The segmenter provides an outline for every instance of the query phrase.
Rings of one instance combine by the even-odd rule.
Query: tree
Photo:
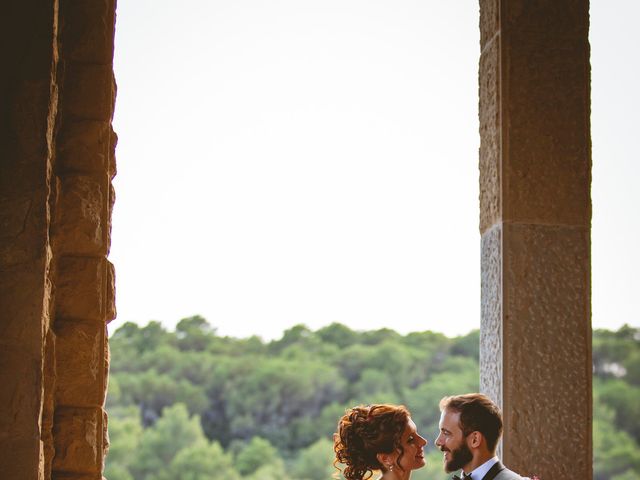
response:
[[[232,459],[230,455],[225,453],[218,442],[210,443],[203,439],[196,443],[181,449],[175,456],[170,465],[166,476],[166,480],[210,480],[215,478],[219,478],[227,480],[240,480],[240,475],[234,467]]]
[[[358,341],[358,334],[346,326],[339,323],[335,322],[330,325],[322,328],[316,331],[316,335],[325,343],[329,343],[338,347],[341,349],[351,345]]]
[[[171,465],[177,453],[183,449],[207,441],[200,425],[200,418],[196,415],[190,418],[186,406],[180,402],[170,407],[164,408],[162,416],[152,427],[146,428],[140,441],[136,459],[131,463],[130,470],[137,480],[157,480],[165,474],[167,466]]]
[[[177,339],[177,344],[180,350],[190,350],[203,351],[210,345],[215,335],[215,329],[209,324],[205,318],[199,315],[194,316],[181,319],[176,326],[175,334]]]
[[[636,387],[627,383],[621,379],[614,379],[616,380],[600,381],[594,382],[594,387],[601,402],[611,408],[615,413],[615,425],[620,429],[625,431],[634,438],[636,442],[640,442],[640,387]]]
[[[138,408],[133,407],[127,409],[122,407],[120,410],[114,409],[110,414],[108,426],[109,444],[109,449],[105,469],[105,476],[111,480],[134,480],[128,468],[135,460],[138,448],[142,435],[142,426],[140,421]]]
[[[333,449],[333,443],[326,438],[321,438],[308,447],[300,451],[293,464],[291,470],[292,475],[295,480],[325,480],[331,478],[331,475],[337,471],[333,466],[333,462],[335,457]]]
[[[408,406],[421,434],[429,440],[427,466],[413,473],[415,480],[444,480],[441,454],[433,448],[440,414],[437,403],[446,395],[479,390],[478,331],[454,338],[427,331],[401,335],[389,329],[366,332],[353,331],[336,322],[315,332],[300,324],[290,329],[278,340],[266,344],[258,337],[243,339],[217,336],[203,317],[195,316],[181,320],[175,332],[166,331],[155,321],[144,327],[127,323],[111,336],[112,361],[108,405],[111,446],[105,469],[108,480],[198,480],[202,478],[239,478],[241,469],[245,480],[301,480],[327,474],[325,454],[340,417],[353,405],[385,402],[402,403]],[[594,330],[594,469],[597,480],[626,480],[640,477],[640,348],[640,329],[626,326],[616,331]]]
[[[236,458],[236,469],[244,476],[250,475],[264,465],[268,465],[281,460],[275,447],[267,440],[257,436],[251,439],[250,442],[241,449]]]
[[[593,441],[594,463],[594,480],[610,480],[618,476],[626,476],[629,471],[634,472],[637,479],[640,475],[640,452],[637,445],[628,433],[616,427],[614,421],[616,415],[615,411],[602,402],[596,393],[594,401]]]

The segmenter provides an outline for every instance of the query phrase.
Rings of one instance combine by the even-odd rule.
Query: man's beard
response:
[[[447,473],[459,470],[464,466],[468,464],[473,458],[472,454],[466,443],[467,442],[462,442],[461,446],[453,450],[449,450],[451,457],[449,461],[445,462],[444,468]]]

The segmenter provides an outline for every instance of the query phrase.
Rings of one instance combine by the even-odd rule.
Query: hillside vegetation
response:
[[[392,330],[354,331],[338,323],[313,331],[300,324],[286,331],[280,339],[266,342],[257,337],[239,339],[220,336],[204,318],[196,316],[181,320],[174,331],[168,331],[155,321],[143,327],[127,322],[111,335],[111,364],[108,399],[110,447],[105,475],[108,480],[328,480],[335,471],[332,465],[332,436],[338,419],[350,405],[385,402],[406,404],[421,434],[429,440],[427,467],[415,472],[411,480],[442,480],[450,478],[441,469],[441,453],[433,446],[439,417],[438,402],[445,395],[478,390],[479,331],[453,338],[429,331],[401,335]],[[593,342],[594,378],[594,480],[628,480],[640,478],[640,330],[626,326],[617,331],[595,330]]]

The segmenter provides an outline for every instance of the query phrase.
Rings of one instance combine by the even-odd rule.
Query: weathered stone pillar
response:
[[[103,461],[108,443],[106,436],[106,414],[103,408],[107,385],[108,360],[106,323],[115,317],[113,286],[113,269],[107,258],[110,241],[110,222],[113,199],[111,180],[115,174],[114,148],[116,139],[111,126],[115,97],[115,86],[112,67],[115,14],[115,3],[111,0],[91,1],[59,0],[59,64],[57,72],[60,88],[56,142],[56,159],[54,171],[56,198],[52,230],[52,250],[54,254],[55,313],[53,327],[56,337],[56,380],[53,431],[55,454],[52,467],[52,478],[64,478],[71,474],[98,479],[102,479]]]
[[[57,88],[54,71],[55,2],[24,1],[6,5],[0,18],[0,41],[2,73],[0,77],[0,477],[15,479],[42,479],[46,457],[51,458],[50,424],[52,409],[52,376],[53,340],[50,329],[50,311],[52,302],[51,253],[49,238],[52,194],[51,185],[51,171],[54,159],[53,142],[56,110]]]
[[[480,217],[482,267],[481,389],[501,404],[506,424],[501,453],[506,464],[523,473],[538,473],[543,479],[592,478],[591,396],[590,255],[590,75],[588,33],[588,0],[480,0],[481,14],[480,107]]]
[[[101,479],[106,442],[106,418],[104,408],[108,362],[106,323],[115,316],[112,266],[107,260],[113,198],[111,180],[115,173],[114,153],[115,139],[111,126],[115,94],[112,68],[115,4],[113,0],[79,1],[68,0],[34,1],[13,2],[0,17],[0,48],[3,73],[0,77],[0,477],[15,479]]]

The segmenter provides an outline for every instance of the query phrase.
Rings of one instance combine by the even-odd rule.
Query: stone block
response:
[[[44,259],[36,262],[16,266],[0,271],[0,310],[2,314],[2,320],[0,324],[0,342],[12,345],[19,345],[23,356],[34,356],[41,355],[44,340],[42,334],[46,320],[45,297],[51,295],[45,277],[46,263]]]
[[[106,225],[107,201],[103,185],[106,181],[106,176],[98,177],[79,175],[58,178],[57,185],[58,195],[55,210],[55,218],[53,232],[53,243],[55,254],[92,255],[106,255],[106,241],[104,229]]]
[[[84,407],[99,407],[103,405],[106,392],[106,377],[104,355],[106,336],[106,326],[100,323],[92,321],[58,320],[55,322],[56,344],[56,369],[57,373],[55,399],[57,405],[62,405]]]
[[[43,405],[41,419],[41,437],[43,449],[44,472],[50,472],[53,459],[55,455],[53,435],[53,425],[55,405],[56,375],[56,364],[55,335],[50,327],[48,327],[45,339],[43,368],[44,376],[44,392]]]
[[[62,93],[60,107],[64,113],[70,115],[76,119],[103,121],[110,121],[112,116],[115,97],[115,85],[113,77],[112,66],[108,64],[66,63],[64,69]]]
[[[512,222],[575,225],[589,225],[591,216],[590,199],[590,180],[591,158],[589,134],[590,101],[589,96],[589,48],[585,29],[588,24],[588,2],[562,2],[547,2],[542,6],[535,6],[529,2],[507,2],[502,27],[503,62],[502,71],[503,91],[509,97],[503,99],[503,145],[508,146],[508,151],[503,152],[503,220]]]
[[[544,478],[545,473],[555,472],[555,478],[588,477],[592,467],[589,455],[575,455],[576,446],[587,449],[591,442],[591,387],[590,237],[588,227],[505,224],[503,234],[503,371],[502,389],[504,398],[505,438],[504,458],[515,466],[528,465],[528,452],[536,452],[538,473]],[[572,440],[548,442],[550,430],[559,438]],[[572,462],[558,464],[557,458],[572,458]]]
[[[43,398],[43,386],[42,357],[33,355],[25,351],[21,345],[7,342],[3,340],[0,344],[0,402],[4,411],[0,417],[0,431],[2,436],[31,437],[39,440],[39,420]]]
[[[116,148],[118,141],[118,137],[112,127],[110,128],[111,136],[110,144],[109,167],[109,173],[111,180],[115,177],[117,173],[116,156]]]
[[[502,405],[502,355],[503,351],[502,336],[502,236],[502,224],[496,224],[490,229],[484,232],[481,238],[481,318],[480,341],[480,390],[494,400],[498,405]]]
[[[25,436],[16,434],[9,436],[0,434],[0,466],[3,479],[39,479],[44,478],[40,475],[41,467],[40,442],[37,435]]]
[[[16,157],[27,163],[39,174],[43,172],[46,165],[46,160],[48,155],[47,144],[48,125],[51,97],[50,76],[46,76],[38,79],[24,80],[18,83],[15,90],[10,98],[10,114],[9,123],[10,133],[9,137],[14,141]]]
[[[112,62],[113,56],[115,19],[114,14],[114,6],[112,1],[94,1],[90,2],[67,0],[60,0],[60,14],[64,21],[60,27],[61,45],[61,55],[66,59],[77,62],[98,63],[108,64]]]
[[[113,320],[117,317],[116,304],[116,298],[115,293],[116,285],[115,268],[113,264],[109,261],[107,261],[107,296],[106,321],[109,322]]]
[[[112,227],[113,209],[115,204],[116,198],[116,193],[112,183],[109,182],[108,215],[107,222],[106,243],[107,255],[109,254],[110,250],[112,235]]]
[[[108,120],[101,121],[95,120],[66,121],[59,131],[56,139],[57,149],[56,170],[61,174],[77,173],[82,174],[104,174],[106,168],[111,168],[109,155],[112,149],[110,144],[113,140],[111,133],[112,129]]]
[[[56,276],[56,319],[88,319],[105,322],[105,310],[104,301],[106,297],[105,286],[105,259],[98,257],[62,257],[58,262]]]
[[[500,0],[480,0],[480,42],[481,50],[484,51],[487,45],[487,43],[493,39],[499,31],[500,27]]]
[[[103,413],[102,436],[102,445],[103,451],[102,449],[103,463],[106,458],[108,453],[110,442],[109,444],[108,425],[108,416],[107,411],[103,409],[102,415]]]
[[[480,113],[479,118],[481,143],[479,160],[480,178],[480,231],[484,232],[494,224],[501,219],[501,181],[502,177],[501,166],[502,147],[501,142],[501,113],[500,80],[499,76],[500,68],[500,51],[498,42],[493,42],[482,54],[480,59],[479,108]]]
[[[54,472],[62,471],[71,474],[100,475],[103,467],[102,444],[103,413],[102,408],[90,408],[58,407],[55,412],[54,427],[55,456],[53,460],[53,468]],[[55,478],[60,478],[57,473]]]
[[[31,195],[21,195],[16,197],[0,199],[0,269],[38,261],[46,255],[46,249],[48,238],[48,220],[46,202],[46,192],[43,190],[30,193]]]

